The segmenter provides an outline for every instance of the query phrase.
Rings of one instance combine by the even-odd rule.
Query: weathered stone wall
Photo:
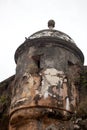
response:
[[[50,46],[43,46],[39,47],[33,46],[26,50],[23,54],[19,56],[17,63],[16,74],[14,81],[14,87],[12,93],[11,105],[10,110],[10,130],[14,130],[18,129],[19,130],[24,129],[28,130],[33,129],[31,130],[37,129],[41,129],[46,130],[50,129],[55,130],[61,126],[61,124],[59,120],[62,118],[62,120],[67,120],[71,118],[73,113],[76,111],[76,108],[79,102],[79,97],[78,88],[75,84],[76,80],[73,78],[77,76],[79,77],[78,71],[80,71],[80,65],[79,58],[77,57],[71,52],[63,48],[59,47],[55,47],[50,44]],[[66,130],[67,126],[63,128]],[[62,126],[63,127],[65,123]]]
[[[35,65],[39,66],[39,69],[48,68],[54,68],[60,71],[62,71],[66,72],[68,68],[68,62],[72,64],[80,63],[81,65],[81,62],[79,58],[80,57],[77,57],[74,53],[73,55],[73,51],[68,50],[62,47],[54,46],[49,42],[49,43],[50,44],[44,43],[45,44],[41,46],[36,45],[38,46],[32,46],[28,48],[26,48],[26,51],[21,55],[19,57],[17,61],[17,74],[25,73],[23,72],[26,71],[35,71],[33,70],[32,69],[34,65],[34,67],[36,70]],[[46,44],[48,45],[44,45]],[[32,64],[33,66],[31,66]],[[24,64],[21,64],[22,63]],[[21,72],[18,72],[19,71]]]
[[[48,109],[44,108],[37,109],[37,108],[30,109],[26,108],[26,109],[22,111],[22,108],[18,113],[18,111],[14,114],[17,114],[22,115],[23,112],[23,115],[24,116],[19,116],[18,120],[15,120],[18,129],[20,128],[21,130],[23,129],[27,130],[28,128],[33,130],[34,129],[38,129],[44,130],[46,128],[48,130],[50,129],[55,130],[60,130],[64,129],[69,130],[77,130],[75,129],[82,130],[86,130],[87,128],[87,111],[86,107],[87,105],[86,98],[87,92],[86,90],[87,86],[86,81],[87,83],[86,69],[87,71],[86,66],[84,70],[85,71],[80,71],[81,75],[79,79],[77,78],[75,78],[76,82],[76,86],[77,86],[81,89],[79,90],[80,94],[80,103],[78,107],[79,107],[77,113],[78,114],[72,114],[72,117],[70,118],[68,118],[67,122],[66,119],[60,114],[59,116],[59,112],[55,109],[54,110],[49,108]],[[0,130],[8,130],[9,116],[9,112],[10,102],[7,97],[9,96],[9,99],[11,98],[11,91],[13,87],[12,85],[11,85],[14,80],[14,76],[6,80],[1,83],[0,82]],[[38,112],[39,111],[40,115],[43,114],[41,115],[43,116],[39,116],[37,120],[33,117],[37,116]],[[28,112],[31,113],[32,119],[29,119],[30,115],[28,115]],[[77,72],[73,70],[73,74],[75,72]],[[7,98],[1,98],[2,97],[6,96],[5,97]],[[22,123],[23,125],[23,126],[21,125]],[[47,127],[44,126],[48,125],[47,126]],[[25,118],[22,118],[23,117]],[[14,128],[15,130],[15,127]]]
[[[13,76],[9,78],[0,83],[0,130],[8,130],[9,128],[9,111],[11,102],[12,88],[15,86],[12,86],[12,82],[13,82],[15,76]]]
[[[67,84],[68,82],[68,86],[71,88],[72,85],[70,84],[74,83],[74,85],[77,89],[75,91],[74,87],[73,87],[71,92],[69,90],[69,97],[71,96],[70,95],[76,96],[73,94],[71,94],[72,90],[73,92],[73,93],[79,89],[80,97],[79,105],[78,106],[77,113],[72,113],[66,116],[68,117],[66,119],[65,116],[62,114],[66,114],[67,112],[63,110],[65,112],[61,112],[61,109],[52,108],[52,107],[42,107],[37,105],[38,107],[39,108],[33,107],[26,107],[23,109],[20,107],[19,110],[15,111],[14,112],[13,117],[10,117],[14,119],[12,121],[11,119],[10,125],[8,124],[9,122],[9,112],[10,102],[11,98],[12,88],[14,88],[14,83],[17,83],[19,84],[19,80],[17,80],[17,82],[15,82],[16,78],[14,76],[1,83],[0,84],[0,130],[8,130],[8,125],[9,125],[9,129],[14,130],[16,129],[21,130],[23,129],[28,130],[32,129],[33,130],[35,129],[40,130],[50,130],[48,129],[57,130],[63,130],[61,129],[70,130],[77,130],[75,129],[82,130],[86,130],[87,128],[87,116],[86,105],[87,107],[86,101],[86,97],[87,93],[86,92],[87,84],[86,84],[87,82],[86,77],[87,79],[86,70],[87,70],[85,66],[85,69],[83,69],[78,65],[73,65],[69,64],[69,69],[67,78],[63,75],[65,74],[60,72],[62,71],[58,71],[52,68],[51,68],[53,71],[58,73],[58,77],[59,75],[61,80],[62,79],[61,75],[64,78],[62,84],[63,84],[63,88],[60,90],[63,90],[63,94],[66,95],[67,95],[67,91],[65,91],[67,87],[66,83]],[[23,81],[21,82],[20,80],[20,85],[22,82],[22,85],[25,84],[24,90],[24,92],[26,88],[28,83],[26,82],[29,80],[34,81],[30,79],[34,78],[35,79],[37,78],[34,77],[38,77],[37,79],[39,79],[41,73],[45,74],[45,75],[48,79],[49,82],[50,78],[50,73],[48,73],[50,69],[46,69],[44,70],[39,72],[39,77],[36,75],[32,74],[31,78],[32,77],[33,78],[28,79],[26,74],[25,77]],[[54,87],[46,90],[50,90],[53,94],[54,98],[55,100],[55,96],[54,95],[58,95],[55,93],[58,93],[58,87]],[[36,82],[36,86],[38,86],[39,81],[41,81],[43,87],[43,81],[45,80],[34,80],[38,82]],[[45,95],[45,96],[49,95],[50,99],[51,98],[53,97],[48,93],[45,91],[43,95]],[[36,100],[36,104],[38,104],[41,99],[37,96]],[[53,74],[55,73],[51,73],[52,79],[53,77],[57,76]],[[54,100],[52,98],[52,103],[53,107],[54,107]],[[20,102],[18,107],[24,105],[22,104],[22,102]],[[70,97],[69,100],[70,100],[70,104],[72,103]],[[35,100],[33,100],[34,105],[35,104]],[[51,86],[53,82],[51,80]],[[54,82],[56,86],[56,82],[54,80]],[[30,92],[28,90],[26,94]],[[44,96],[40,97],[44,99]],[[40,88],[40,93],[42,92]],[[28,103],[29,105],[29,100],[26,104]],[[48,86],[48,85],[49,84],[45,85]],[[33,92],[34,88],[32,91]]]
[[[4,120],[0,118],[1,123],[0,126],[2,126],[2,130],[7,130],[5,129],[14,130],[73,130],[80,129],[82,130],[82,124],[78,122],[83,120],[81,115],[81,119],[78,115],[81,114],[81,107],[77,106],[81,106],[81,102],[83,99],[81,95],[79,94],[80,90],[82,91],[84,90],[80,88],[82,82],[81,78],[82,66],[84,62],[84,58],[83,54],[80,49],[76,46],[75,42],[66,34],[62,32],[53,29],[54,25],[55,27],[55,21],[51,20],[49,25],[50,29],[40,31],[35,33],[26,39],[22,45],[16,50],[15,57],[15,61],[17,65],[16,68],[16,74],[10,79],[9,83],[5,84],[4,86],[7,91],[2,90],[2,86],[0,89],[2,93],[0,97],[0,113],[2,118],[6,113],[7,115],[5,120]],[[4,121],[6,125],[4,128]],[[7,119],[7,123],[6,123],[6,119]]]

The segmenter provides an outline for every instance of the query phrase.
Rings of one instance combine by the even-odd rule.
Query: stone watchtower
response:
[[[67,128],[65,121],[69,120],[72,114],[77,110],[79,102],[79,93],[77,84],[79,76],[80,69],[84,62],[84,58],[83,54],[80,49],[76,46],[75,42],[66,34],[57,30],[54,30],[55,24],[54,20],[49,20],[48,25],[49,29],[40,31],[35,33],[26,39],[22,45],[16,50],[15,57],[15,61],[17,65],[16,69],[16,73],[13,85],[11,104],[10,109],[10,113],[9,111],[10,117],[9,130],[62,130],[62,129],[66,130]],[[61,120],[65,122],[62,122],[61,124]]]

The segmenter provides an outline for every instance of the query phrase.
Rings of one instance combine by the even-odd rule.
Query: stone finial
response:
[[[53,29],[55,26],[55,21],[54,20],[50,20],[49,19],[48,24],[49,29]]]

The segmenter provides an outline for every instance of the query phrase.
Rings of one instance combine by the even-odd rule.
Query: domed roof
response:
[[[45,38],[49,37],[56,38],[66,41],[70,42],[75,44],[74,40],[66,34],[57,30],[51,29],[45,29],[47,30],[42,30],[35,33],[28,38],[29,39],[41,38]]]
[[[15,60],[17,64],[17,60],[20,54],[21,55],[28,47],[33,46],[45,46],[47,44],[51,45],[50,44],[63,47],[64,48],[71,49],[71,51],[81,59],[82,63],[84,63],[84,56],[80,49],[77,47],[74,41],[71,37],[64,33],[60,31],[54,29],[55,25],[55,24],[54,20],[50,20],[49,19],[48,24],[49,29],[42,30],[37,32],[33,34],[27,38],[26,37],[24,42],[21,46],[20,45],[16,51],[15,56]]]
[[[74,43],[75,44],[74,40],[69,36],[66,34],[60,31],[54,29],[55,25],[55,21],[54,20],[50,20],[49,19],[48,24],[49,29],[39,31],[33,34],[26,39],[27,40],[31,39],[30,40],[41,38],[54,38],[68,42]]]

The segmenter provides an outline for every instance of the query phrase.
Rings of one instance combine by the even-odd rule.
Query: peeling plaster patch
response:
[[[46,69],[43,73],[42,71],[42,81],[41,92],[42,96],[46,99],[48,96],[49,95],[54,97],[58,97],[58,94],[61,93],[60,87],[61,88],[62,88],[63,82],[65,76],[63,72],[61,71],[59,71],[54,68],[50,68]]]
[[[21,98],[23,99],[18,99],[20,100],[16,101],[16,103],[23,102],[29,99],[27,98]]]
[[[48,92],[49,83],[47,82],[45,77],[42,77],[42,84],[41,89],[41,93],[44,97],[44,98],[48,97],[46,96]]]
[[[79,96],[76,88],[73,82],[71,85],[71,103],[75,108],[76,106],[76,105],[79,101],[79,97],[77,96]]]
[[[66,110],[70,110],[70,106],[68,105],[70,105],[69,100],[68,96],[67,98],[66,96]]]
[[[44,98],[47,98],[49,94],[47,90],[44,94]]]
[[[57,85],[59,80],[60,80],[59,77],[51,75],[45,75],[47,82],[51,85]]]
[[[68,82],[67,81],[66,77],[64,80],[64,83]]]
[[[29,101],[29,98],[22,98],[20,99],[15,102],[11,103],[11,108],[12,108],[22,105],[27,101]]]
[[[53,85],[58,85],[59,81],[61,85],[63,82],[63,77],[64,73],[61,71],[59,71],[54,68],[49,68],[51,69],[46,69],[44,73],[44,77],[45,77],[48,83],[48,84]],[[62,77],[60,76],[58,75],[62,75]]]
[[[53,75],[61,74],[61,75],[65,73],[63,71],[59,71],[54,68],[49,68],[45,70],[44,73],[44,74],[48,74]]]

